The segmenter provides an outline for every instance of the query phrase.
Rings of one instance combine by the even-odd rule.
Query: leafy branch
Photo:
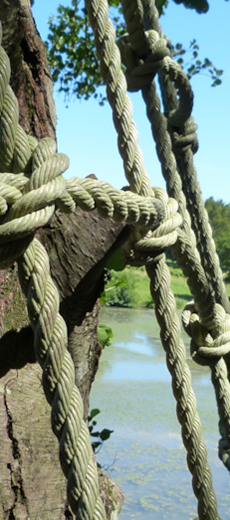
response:
[[[210,59],[206,58],[202,61],[199,58],[199,46],[197,43],[196,39],[193,39],[188,48],[189,49],[185,49],[181,43],[177,43],[175,46],[170,42],[169,46],[170,48],[172,57],[178,62],[185,71],[190,79],[195,75],[200,73],[211,77],[212,82],[211,86],[214,87],[222,83],[221,77],[223,73],[223,71],[214,66]],[[188,56],[188,53],[191,53],[191,59],[185,63],[183,56]]]
[[[53,16],[48,20],[49,28],[49,32],[47,44],[47,55],[54,83],[59,81],[59,91],[64,93],[67,100],[74,96],[80,99],[88,100],[91,96],[98,100],[100,105],[103,105],[106,99],[104,92],[99,91],[103,84],[100,72],[99,62],[94,42],[94,35],[90,25],[87,11],[83,3],[78,0],[72,0],[70,8],[59,4],[57,16]],[[110,0],[111,10],[111,16],[117,32],[118,36],[124,33],[124,24],[121,19],[121,9],[118,0]]]
[[[96,439],[91,442],[94,453],[96,454],[99,452],[104,442],[109,439],[113,431],[106,428],[100,431],[95,431],[94,429],[97,424],[95,417],[100,413],[100,409],[94,409],[92,410],[91,410],[88,416],[88,426],[90,434],[90,436],[94,439]],[[100,467],[99,463],[98,466]]]
[[[87,100],[91,97],[97,99],[100,105],[104,104],[106,98],[102,89],[103,83],[100,73],[99,63],[94,42],[94,36],[89,21],[88,15],[82,0],[71,0],[71,5],[67,7],[59,5],[56,16],[53,15],[48,21],[49,27],[49,32],[47,44],[47,53],[53,79],[53,81],[59,83],[59,91],[64,93],[66,101],[73,96],[79,99]],[[175,45],[169,44],[173,56],[185,70],[190,78],[196,74],[203,73],[211,77],[213,87],[221,84],[220,76],[223,74],[223,71],[214,66],[210,59],[206,58],[202,61],[198,57],[199,46],[194,39],[186,51],[179,42]],[[115,27],[116,33],[118,38],[125,33],[125,26],[122,15],[121,5],[119,0],[109,0],[110,10],[110,15]],[[208,4],[205,0],[173,0],[177,3],[183,2],[186,7],[193,8],[200,12],[204,12]],[[157,4],[160,14],[164,14],[168,4],[168,0],[157,0]],[[192,54],[188,63],[184,63],[184,58],[188,53]]]

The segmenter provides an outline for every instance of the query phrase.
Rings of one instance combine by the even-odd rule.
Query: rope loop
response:
[[[215,304],[215,313],[213,321],[203,320],[200,319],[193,299],[185,308],[182,314],[182,322],[185,330],[191,338],[190,349],[192,358],[199,364],[206,366],[211,366],[217,362],[220,358],[229,354],[230,350],[230,315],[226,313],[222,306],[219,304]]]
[[[178,129],[178,131],[172,131],[172,150],[177,158],[178,157],[185,153],[189,148],[194,155],[197,152],[199,145],[197,136],[196,131],[198,127],[195,123],[193,117],[190,117],[183,126]]]
[[[129,36],[125,35],[119,40],[118,44],[120,51],[123,64],[126,66],[126,78],[129,91],[133,92],[141,89],[150,84],[159,70],[163,67],[163,59],[169,55],[169,50],[167,47],[167,43],[165,39],[159,36],[158,32],[154,30],[147,30],[144,34],[149,51],[145,56],[140,58],[133,48],[133,46],[129,40]]]
[[[171,58],[172,57],[167,56],[163,61],[163,66],[162,71],[174,84],[178,92],[178,106],[169,112],[168,117],[169,123],[174,126],[181,126],[190,118],[193,107],[193,101],[194,97],[192,89],[189,80],[187,76],[178,63]]]
[[[155,190],[152,190],[152,196],[147,197],[141,196],[130,191],[129,187],[119,190],[113,188],[110,184],[87,177],[86,179],[74,178],[66,181],[66,187],[68,192],[73,198],[76,203],[84,210],[91,211],[97,208],[100,215],[104,218],[113,218],[114,221],[124,221],[128,224],[136,225],[150,229],[154,229],[165,220],[165,201],[156,196]]]
[[[56,206],[67,212],[78,205],[84,210],[89,211],[96,209],[103,218],[111,218],[115,221],[122,221],[135,226],[153,231],[159,226],[165,228],[165,217],[168,221],[167,227],[169,232],[169,206],[166,210],[167,198],[165,191],[152,190],[151,196],[145,197],[131,192],[128,187],[123,190],[117,190],[107,183],[90,178],[83,179],[77,178],[66,180],[61,175],[68,165],[68,158],[63,154],[57,154],[55,144],[50,138],[43,138],[35,149],[32,156],[32,162],[34,170],[30,178],[22,174],[15,175],[10,173],[0,174],[0,186],[1,190],[0,205],[0,238],[0,250],[2,254],[0,266],[5,267],[20,256],[24,251],[38,227],[45,225],[54,213]]]
[[[182,218],[178,211],[178,204],[175,199],[169,198],[165,191],[160,188],[153,188],[156,197],[164,203],[165,209],[165,219],[159,224],[155,230],[150,230],[143,235],[143,231],[139,228],[135,228],[124,248],[123,248],[126,261],[132,265],[145,265],[147,260],[150,256],[154,257],[167,248],[175,244],[178,235],[177,231],[182,222]]]
[[[69,164],[69,160],[66,155],[56,153],[56,146],[55,142],[48,138],[42,139],[32,155],[32,163],[35,168],[30,178],[22,174],[15,175],[8,173],[4,173],[0,174],[0,184],[1,194],[0,207],[1,213],[0,236],[1,268],[7,267],[23,253],[39,227],[43,226],[49,221],[55,210],[56,204],[64,193],[66,188],[64,179],[61,174],[66,170]]]

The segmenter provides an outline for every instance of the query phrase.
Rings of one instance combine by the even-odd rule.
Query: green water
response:
[[[113,345],[105,349],[101,358],[99,371],[92,389],[91,408],[99,408],[101,412],[97,419],[99,429],[108,428],[115,431],[98,454],[97,459],[108,473],[121,487],[125,496],[125,501],[119,520],[135,519],[140,520],[155,520],[172,518],[183,519],[194,519],[197,515],[197,502],[193,494],[190,474],[186,465],[186,453],[181,441],[180,426],[176,417],[176,404],[171,390],[170,375],[165,364],[165,355],[159,339],[159,329],[152,310],[103,308],[100,321],[111,326],[114,334]],[[198,410],[202,423],[203,433],[208,451],[208,460],[213,473],[213,481],[218,500],[219,512],[224,520],[229,518],[230,497],[229,474],[218,458],[218,419],[213,388],[210,379],[210,372],[208,368],[196,365],[189,359],[189,364],[192,374],[193,387],[197,398]],[[188,340],[183,333],[184,342],[188,344]]]

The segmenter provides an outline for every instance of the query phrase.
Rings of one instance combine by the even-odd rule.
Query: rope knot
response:
[[[192,358],[199,364],[209,366],[216,362],[219,358],[227,355],[230,351],[230,315],[226,313],[222,306],[219,304],[215,304],[213,319],[205,320],[200,319],[194,300],[192,300],[185,308],[182,314],[182,320],[183,326],[188,335],[191,337],[190,350]]]
[[[172,149],[176,157],[183,154],[190,148],[194,155],[198,151],[198,140],[197,136],[196,131],[198,127],[194,122],[194,117],[189,117],[185,124],[180,128],[172,133]]]
[[[46,224],[53,214],[57,205],[66,211],[73,210],[73,201],[66,191],[66,185],[65,180],[61,175],[67,168],[69,164],[69,160],[67,156],[63,154],[56,153],[56,142],[49,138],[44,138],[38,144],[35,139],[36,147],[32,151],[31,156],[32,174],[28,175],[8,173],[0,173],[0,185],[1,189],[0,212],[1,216],[0,225],[0,238],[1,268],[5,268],[20,256],[27,248],[34,235],[36,229]]]
[[[132,265],[145,265],[146,262],[149,256],[154,256],[165,250],[165,248],[170,247],[175,244],[177,237],[177,230],[182,222],[182,218],[178,211],[178,204],[175,199],[171,199],[163,189],[159,188],[153,188],[154,194],[164,205],[165,209],[165,217],[155,229],[148,230],[144,235],[143,228],[136,227],[130,237],[123,250],[126,262]]]
[[[132,47],[128,35],[125,35],[119,40],[118,45],[120,50],[122,62],[126,68],[126,78],[129,91],[133,92],[141,89],[150,84],[158,71],[163,67],[163,59],[171,53],[167,47],[167,43],[165,39],[159,36],[158,31],[150,30],[144,33],[146,40],[146,49],[149,49],[144,56],[139,56]]]

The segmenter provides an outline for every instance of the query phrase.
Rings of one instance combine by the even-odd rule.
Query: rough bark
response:
[[[33,135],[39,139],[48,135],[55,139],[56,118],[55,105],[52,95],[53,91],[53,84],[46,57],[44,44],[41,39],[37,30],[30,8],[30,4],[29,0],[1,0],[0,5],[0,19],[2,23],[3,33],[3,45],[10,59],[12,72],[11,77],[11,85],[17,97],[19,105],[19,122],[26,132]]]
[[[19,285],[16,264],[6,271],[0,271],[0,324],[1,330],[0,353],[0,518],[12,520],[30,519],[59,520],[73,517],[66,501],[66,482],[59,465],[58,454],[58,443],[51,430],[50,423],[50,408],[44,397],[41,381],[41,370],[36,362],[33,347],[33,333],[29,325],[26,309],[26,302]],[[96,212],[87,214],[78,209],[73,215],[56,214],[45,228],[39,231],[38,236],[45,246],[50,256],[52,276],[59,289],[61,303],[60,310],[67,324],[69,336],[69,346],[75,365],[75,378],[83,397],[85,418],[88,412],[90,388],[96,372],[102,348],[97,343],[97,328],[100,308],[99,297],[103,284],[103,271],[106,260],[123,241],[129,232],[127,227],[102,220]],[[55,138],[55,114],[51,79],[44,54],[44,48],[32,19],[28,0],[1,0],[0,5],[0,18],[3,24],[4,37],[3,42],[11,60],[12,68],[11,85],[18,98],[20,111],[20,122],[25,130],[38,138],[48,135]],[[101,493],[106,504],[107,516],[111,517],[115,501],[118,512],[123,499],[119,488],[101,475]]]
[[[5,274],[1,270],[1,323],[5,331],[12,326],[15,327],[4,334],[0,342],[1,379],[0,386],[0,424],[2,425],[0,439],[0,517],[6,519],[31,519],[58,520],[73,517],[66,500],[66,482],[61,470],[58,458],[58,443],[50,428],[50,408],[45,399],[41,382],[42,372],[36,362],[33,350],[33,333],[27,321],[25,310],[26,303],[18,284],[16,266]],[[82,393],[86,418],[88,413],[89,391],[96,372],[101,351],[96,332],[100,305],[98,297],[103,287],[103,267],[115,248],[123,242],[128,230],[121,225],[102,220],[97,213],[87,214],[78,209],[75,214],[69,216],[58,214],[51,221],[38,235],[48,251],[51,259],[51,274],[59,289],[62,298],[61,311],[67,319],[70,341],[70,349],[75,363],[76,383]],[[109,519],[115,506],[120,509],[123,499],[120,489],[105,476],[100,475],[102,494]],[[24,323],[24,328],[20,329],[20,323]]]
[[[68,216],[57,213],[52,219],[50,223],[39,232],[40,239],[48,252],[51,263],[51,274],[58,288],[61,299],[60,311],[67,324],[69,341],[68,346],[75,364],[75,380],[83,398],[85,418],[87,418],[89,403],[89,392],[96,373],[101,352],[101,348],[97,341],[97,328],[99,316],[100,304],[99,298],[104,286],[104,266],[115,250],[123,244],[129,233],[129,228],[120,223],[115,224],[110,220],[104,221],[95,210],[93,213],[86,213],[77,208],[74,214]]]

